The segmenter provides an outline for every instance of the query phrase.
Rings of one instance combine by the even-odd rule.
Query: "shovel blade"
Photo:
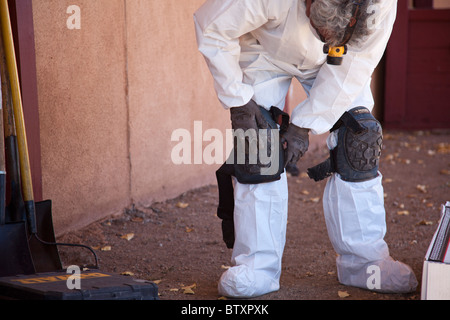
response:
[[[58,250],[57,245],[53,244],[44,244],[34,237],[32,237],[29,242],[31,254],[32,255],[35,268],[37,273],[59,271],[63,269]],[[42,240],[49,243],[56,243],[54,232],[52,217],[52,205],[51,200],[40,201],[35,203],[37,236]]]
[[[35,273],[35,270],[28,243],[26,223],[22,222],[15,223],[12,223],[0,225],[0,277],[18,275],[22,274],[26,275]]]

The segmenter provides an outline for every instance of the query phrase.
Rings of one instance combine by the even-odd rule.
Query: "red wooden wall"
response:
[[[423,7],[412,9],[408,8],[407,1],[399,1],[398,14],[393,33],[386,52],[384,123],[385,128],[402,129],[423,129],[450,128],[450,10],[434,10],[430,8]]]

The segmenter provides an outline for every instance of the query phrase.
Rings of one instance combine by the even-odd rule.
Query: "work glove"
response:
[[[239,141],[236,143],[243,143],[245,150],[245,163],[238,163],[239,159],[234,162],[242,165],[239,168],[248,174],[252,175],[259,174],[261,166],[258,158],[257,163],[250,163],[250,145],[256,146],[260,147],[258,140],[259,129],[270,129],[269,125],[260,110],[260,107],[251,99],[247,104],[239,107],[234,107],[230,109],[231,121],[233,130],[241,129],[245,132],[250,129],[254,129],[256,134],[251,134],[245,137],[239,136],[246,141]],[[239,157],[236,153],[239,149],[235,144],[235,157]],[[268,139],[267,144],[270,148],[270,139]]]
[[[267,122],[264,118],[259,108],[261,108],[251,99],[246,105],[238,107],[234,107],[230,108],[231,119],[232,125],[232,129],[243,129],[245,133],[245,131],[249,129],[255,129],[257,133],[259,129],[265,129],[269,128],[269,124]]]
[[[285,166],[289,164],[296,164],[299,159],[305,154],[308,149],[309,145],[309,129],[301,128],[291,123],[286,131],[283,135],[281,139],[281,143],[285,145]]]

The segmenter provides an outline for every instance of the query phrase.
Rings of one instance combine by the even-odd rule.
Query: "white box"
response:
[[[425,260],[423,265],[421,299],[424,300],[450,300],[450,218],[450,203],[448,200],[447,203],[442,206],[442,210],[440,222],[431,242],[425,257]]]
[[[424,261],[422,281],[421,300],[450,300],[450,264],[443,263],[430,261]]]

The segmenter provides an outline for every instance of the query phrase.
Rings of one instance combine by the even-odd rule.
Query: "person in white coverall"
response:
[[[218,98],[225,109],[230,110],[233,129],[238,128],[243,119],[244,127],[249,119],[259,123],[256,105],[268,110],[273,106],[283,110],[286,95],[294,77],[299,81],[307,93],[307,98],[293,110],[289,127],[283,140],[287,145],[287,163],[294,163],[308,150],[308,134],[322,134],[332,129],[346,111],[359,106],[372,110],[374,103],[370,87],[372,73],[382,57],[391,33],[396,16],[396,0],[367,0],[359,10],[364,10],[364,20],[358,22],[341,65],[328,65],[323,41],[333,46],[340,42],[353,14],[341,8],[352,8],[352,0],[207,0],[194,14],[198,46],[212,74]],[[386,224],[381,173],[377,172],[375,177],[361,182],[347,182],[336,172],[329,177],[323,196],[324,213],[329,237],[338,257],[336,261],[339,281],[344,284],[382,292],[410,292],[416,289],[417,281],[411,267],[392,259],[385,241]],[[286,235],[288,196],[286,176],[284,172],[278,181],[255,184],[245,184],[235,181],[234,190],[235,203],[234,212],[235,241],[232,253],[232,266],[220,278],[218,288],[219,294],[230,297],[254,297],[280,289],[281,264]],[[336,136],[331,133],[328,142],[330,150],[336,147]]]

